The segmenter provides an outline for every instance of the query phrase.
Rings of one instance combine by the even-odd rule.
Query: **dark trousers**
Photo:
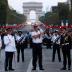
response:
[[[51,49],[51,39],[48,39],[47,45],[47,49]]]
[[[33,52],[32,57],[33,55],[33,59],[32,63],[34,68],[36,68],[36,65],[38,59],[39,67],[40,68],[42,68],[42,48],[41,44],[37,44],[33,43],[32,54]]]
[[[24,62],[24,49],[22,45],[18,45],[17,48],[17,62],[19,62],[20,58],[20,50],[21,52],[22,62]]]
[[[58,44],[54,44],[53,46],[53,50],[52,59],[53,62],[55,60],[55,56],[56,52],[57,51],[59,63],[61,61],[60,50],[60,46]]]
[[[13,52],[5,52],[5,69],[10,68],[8,69],[12,69],[12,64],[13,56]]]
[[[70,49],[69,45],[65,45],[62,47],[63,59],[63,67],[66,68],[67,62],[68,60],[68,68],[72,67],[71,66],[71,58]]]

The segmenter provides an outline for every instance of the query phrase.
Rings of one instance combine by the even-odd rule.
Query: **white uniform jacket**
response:
[[[33,43],[42,43],[43,38],[42,34],[41,36],[35,39],[36,38],[32,38]],[[33,36],[37,35],[41,33],[41,31],[35,32],[37,31],[33,31],[31,34],[31,36]]]
[[[5,50],[7,52],[15,52],[16,50],[15,40],[14,36],[8,34],[7,36],[4,36],[4,38]]]

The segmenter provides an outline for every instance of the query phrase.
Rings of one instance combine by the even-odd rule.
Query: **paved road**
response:
[[[43,51],[43,65],[45,70],[44,71],[40,71],[38,68],[38,67],[37,65],[37,70],[35,71],[31,71],[32,67],[31,63],[32,65],[31,61],[32,63],[32,50],[30,49],[25,49],[25,61],[26,62],[22,63],[21,59],[19,63],[17,63],[16,57],[13,61],[13,66],[15,69],[16,70],[12,72],[72,72],[72,69],[71,71],[65,70],[67,71],[61,71],[60,69],[62,66],[62,62],[60,62],[59,64],[58,59],[56,54],[56,58],[55,62],[51,62],[52,56],[52,49],[48,49],[44,48]],[[4,61],[5,57],[4,54],[4,50],[2,50],[1,55],[2,55],[0,63],[0,72],[5,72],[4,69]]]

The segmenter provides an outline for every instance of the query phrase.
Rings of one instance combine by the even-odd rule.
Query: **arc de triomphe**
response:
[[[28,21],[29,19],[29,15],[31,10],[34,10],[36,13],[36,21],[38,21],[39,17],[43,15],[44,14],[42,10],[43,6],[41,2],[24,2],[23,5],[23,13],[27,18]]]

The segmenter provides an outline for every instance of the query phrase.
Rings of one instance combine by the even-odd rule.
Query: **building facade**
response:
[[[67,2],[69,6],[69,10],[71,10],[72,8],[72,0],[67,0]]]

